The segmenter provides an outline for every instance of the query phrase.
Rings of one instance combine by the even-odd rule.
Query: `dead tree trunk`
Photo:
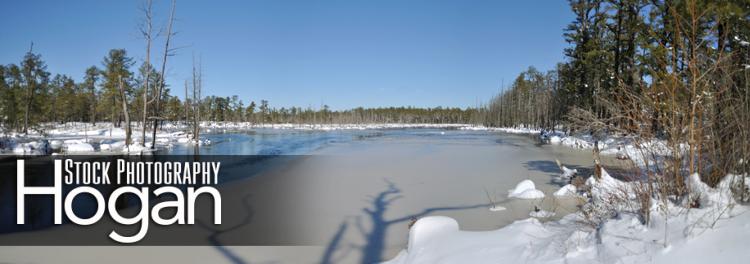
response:
[[[184,87],[185,96],[183,97],[185,98],[184,105],[184,123],[186,127],[188,126],[189,122],[189,106],[188,87],[188,82],[189,81],[185,80]]]
[[[146,6],[143,11],[145,16],[145,28],[141,28],[141,32],[146,40],[145,71],[143,92],[143,96],[142,100],[143,104],[141,125],[142,123],[141,138],[141,146],[145,146],[146,138],[146,126],[148,110],[148,96],[150,81],[151,66],[150,61],[150,55],[152,39],[152,0],[147,0]],[[153,148],[153,142],[152,145]]]
[[[172,28],[174,20],[175,9],[176,5],[176,1],[172,0],[170,16],[166,35],[165,46],[159,80],[157,87],[158,88],[153,100],[155,100],[154,107],[154,116],[152,131],[152,143],[151,148],[155,150],[156,132],[158,123],[160,119],[158,118],[160,109],[159,110],[161,98],[165,84],[164,78],[167,60],[170,52],[169,46],[172,34]],[[145,131],[145,124],[144,129]]]
[[[200,101],[201,101],[200,97],[202,87],[201,82],[201,73],[202,69],[200,66],[197,71],[195,65],[195,61],[193,58],[193,108],[194,106],[193,113],[193,139],[197,145],[199,143],[200,121]]]

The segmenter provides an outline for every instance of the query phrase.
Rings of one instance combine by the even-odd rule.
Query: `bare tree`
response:
[[[154,149],[156,144],[156,132],[159,120],[159,114],[161,98],[165,84],[164,78],[166,69],[167,58],[171,55],[170,45],[171,37],[174,35],[173,30],[173,24],[175,17],[174,17],[176,5],[176,0],[172,0],[169,21],[168,23],[163,56],[161,69],[159,77],[159,82],[157,86],[157,91],[153,99],[151,99],[155,101],[154,106],[154,110],[155,116],[153,117],[152,138],[152,143],[151,148]]]
[[[189,81],[185,80],[184,87],[185,96],[183,97],[185,98],[184,105],[184,122],[186,126],[189,124],[189,105],[188,86],[188,82]]]
[[[192,70],[193,86],[193,139],[196,144],[199,143],[200,121],[200,110],[202,83],[202,67],[199,60],[199,65],[197,69],[196,68],[195,58],[193,56],[193,68]]]
[[[146,3],[142,10],[145,22],[141,27],[141,33],[146,41],[145,70],[143,93],[142,103],[143,101],[142,117],[141,124],[142,122],[141,140],[140,144],[145,147],[146,137],[146,126],[148,110],[148,94],[149,90],[151,69],[150,58],[150,53],[151,49],[153,28],[152,25],[152,0],[146,0]]]

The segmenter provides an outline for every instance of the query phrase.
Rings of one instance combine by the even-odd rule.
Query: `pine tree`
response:
[[[32,49],[25,55],[21,64],[21,73],[23,81],[23,91],[24,119],[22,129],[23,133],[28,133],[29,126],[33,124],[36,120],[33,114],[38,113],[41,107],[41,102],[38,97],[46,93],[48,82],[49,74],[46,70],[46,64],[41,60],[41,55],[33,53],[33,43],[32,45]]]
[[[246,109],[246,111],[245,116],[247,121],[251,122],[255,122],[255,117],[254,119],[256,104],[254,101],[251,101],[251,102]]]
[[[113,127],[120,127],[120,123],[122,119],[123,114],[121,110],[122,105],[119,85],[121,80],[127,96],[132,93],[131,84],[133,75],[129,68],[134,64],[133,59],[127,56],[127,52],[123,49],[112,49],[103,60],[102,82],[102,100],[104,103],[99,105],[108,107],[111,112],[110,119],[112,123]]]
[[[571,8],[576,18],[566,29],[565,36],[567,42],[573,45],[565,50],[565,54],[570,58],[570,70],[566,73],[574,75],[571,83],[566,83],[566,89],[574,91],[572,101],[576,101],[584,108],[591,109],[595,107],[594,97],[609,89],[609,84],[605,81],[611,74],[608,70],[608,61],[610,61],[609,54],[603,45],[603,37],[606,18],[601,0],[570,0]]]
[[[9,112],[13,110],[13,106],[16,102],[10,102],[14,100],[11,88],[7,80],[6,67],[0,64],[0,130],[4,130],[8,128],[9,120],[10,113]]]
[[[4,118],[7,125],[13,130],[18,130],[20,127],[20,118],[23,114],[21,104],[22,106],[22,83],[23,81],[20,67],[14,64],[9,64],[5,69],[5,81],[7,84],[7,89],[4,93],[2,99],[4,107]]]
[[[96,122],[97,114],[97,88],[96,90],[97,83],[100,77],[100,70],[94,66],[92,66],[86,69],[84,80],[82,84],[83,88],[87,94],[88,109],[90,114],[89,116],[89,120],[93,126]]]

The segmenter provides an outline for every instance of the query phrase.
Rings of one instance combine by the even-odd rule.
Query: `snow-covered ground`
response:
[[[613,156],[623,160],[631,160],[635,166],[643,167],[645,163],[645,159],[651,159],[655,157],[671,155],[673,149],[663,140],[654,139],[637,141],[635,137],[610,135],[597,142],[591,135],[583,134],[577,134],[573,135],[559,131],[550,131],[524,127],[514,128],[501,128],[478,126],[466,126],[458,129],[471,130],[496,131],[505,133],[520,134],[538,135],[540,140],[550,144],[563,146],[580,149],[593,149],[596,143],[600,151],[600,154]],[[688,147],[686,144],[680,144],[677,148],[679,151],[684,153]]]
[[[515,188],[509,191],[508,198],[529,199],[540,199],[545,197],[545,194],[541,191],[536,189],[534,182],[530,180],[523,180],[517,184]]]
[[[750,207],[741,205],[734,201],[729,186],[739,181],[739,176],[729,175],[714,189],[702,182],[696,173],[686,179],[686,186],[690,186],[690,197],[701,197],[701,208],[691,208],[690,202],[685,200],[674,203],[668,200],[652,201],[649,210],[650,220],[644,225],[638,198],[638,183],[623,182],[612,177],[604,171],[600,180],[590,176],[585,184],[589,191],[585,193],[570,184],[561,187],[553,196],[588,196],[583,198],[590,199],[588,213],[579,212],[568,215],[557,221],[547,222],[539,221],[550,212],[542,211],[532,212],[529,219],[519,221],[494,231],[478,232],[461,231],[456,221],[446,217],[427,217],[416,222],[410,231],[409,246],[388,264],[420,263],[710,263],[749,263],[750,253],[745,245],[750,237]],[[620,159],[628,159],[641,168],[644,162],[643,157],[664,156],[670,155],[672,151],[665,141],[653,140],[642,142],[629,137],[610,136],[598,142],[601,154],[615,156]],[[570,135],[556,131],[543,131],[525,128],[503,128],[471,127],[462,129],[497,131],[519,134],[538,134],[541,140],[553,144],[582,149],[594,149],[595,141],[590,135]],[[522,182],[510,192],[509,197],[524,198],[520,194],[533,189],[533,183]],[[560,178],[576,173],[558,163],[563,171]],[[745,189],[750,189],[750,177],[744,176]],[[605,220],[592,221],[591,213]],[[676,147],[681,151],[685,151],[685,144]]]
[[[31,131],[27,134],[11,133],[0,134],[0,153],[23,155],[88,154],[98,153],[113,154],[120,154],[124,153],[135,154],[147,153],[151,151],[151,131],[147,131],[146,144],[141,144],[141,128],[133,128],[131,145],[125,146],[125,130],[121,128],[112,128],[110,123],[98,123],[94,125],[87,123],[67,123],[61,124],[47,125],[48,129],[42,131]],[[156,140],[156,148],[167,148],[173,144],[191,142],[189,136],[182,132],[174,130],[157,131]]]
[[[447,217],[435,216],[425,217],[416,222],[410,231],[408,247],[389,263],[619,263],[748,263],[750,253],[745,244],[750,237],[750,207],[737,204],[729,194],[730,181],[742,177],[730,176],[715,189],[703,184],[697,175],[686,178],[691,194],[701,198],[700,208],[690,208],[690,202],[651,201],[649,224],[643,224],[643,218],[639,212],[636,183],[623,182],[611,177],[605,171],[600,179],[590,177],[585,183],[587,191],[568,185],[561,187],[553,196],[577,196],[591,200],[589,213],[579,212],[568,215],[557,221],[541,222],[554,213],[542,210],[532,211],[528,219],[518,221],[494,231],[476,232],[461,231],[459,222]],[[125,131],[105,123],[96,124],[70,123],[61,125],[48,125],[44,133],[35,132],[25,135],[12,133],[0,134],[0,153],[31,154],[80,153],[141,153],[150,148],[150,133],[147,133],[147,145],[140,146],[140,129],[135,127],[132,136],[135,143],[125,146]],[[501,132],[519,134],[537,134],[548,143],[589,150],[594,147],[594,139],[586,135],[572,135],[529,128],[496,128],[465,124],[264,124],[226,122],[204,122],[200,125],[206,132],[251,129],[345,130],[426,128]],[[639,163],[642,149],[668,155],[670,150],[664,141],[635,142],[632,138],[612,136],[598,142],[601,153],[615,155]],[[185,125],[168,124],[157,135],[156,148],[165,148],[175,144],[195,144],[188,134],[184,134]],[[525,180],[508,192],[511,199],[543,199],[545,194],[537,190],[533,182]],[[559,164],[562,169],[561,178],[568,178],[576,172]],[[596,213],[604,221],[592,219],[590,212]],[[499,206],[491,208],[501,214],[505,208]],[[750,178],[744,175],[746,184],[750,185]]]
[[[459,223],[449,217],[433,216],[420,219],[410,228],[408,248],[387,263],[391,264],[442,263],[689,263],[747,263],[750,259],[747,243],[750,236],[750,207],[736,204],[729,194],[728,186],[735,176],[727,177],[716,189],[703,184],[695,174],[686,180],[692,185],[691,194],[705,198],[701,208],[689,208],[668,202],[652,202],[649,222],[645,225],[637,211],[621,208],[603,221],[593,221],[591,216],[580,212],[568,215],[558,221],[544,222],[532,217],[493,231],[477,232],[461,231]],[[632,183],[620,182],[604,172],[601,179],[590,178],[586,185],[592,189],[592,203],[612,203],[611,194],[628,190]],[[538,218],[548,212],[540,211],[533,215]]]

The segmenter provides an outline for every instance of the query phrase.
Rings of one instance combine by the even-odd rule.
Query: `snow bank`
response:
[[[434,220],[432,216],[420,219],[410,231],[408,247],[387,263],[391,264],[492,263],[638,263],[746,263],[750,256],[746,245],[750,232],[750,213],[739,213],[729,218],[720,219],[711,227],[714,219],[705,219],[706,209],[695,209],[687,212],[671,206],[666,214],[659,211],[652,211],[652,224],[648,226],[643,225],[636,214],[623,213],[617,218],[605,222],[598,231],[593,227],[579,224],[583,216],[579,213],[568,215],[559,220],[543,223],[533,218],[517,221],[503,228],[491,231],[476,232],[460,231],[458,225],[444,216]],[[748,207],[742,207],[743,212],[747,212]]]
[[[82,142],[77,142],[79,143],[65,143],[65,148],[64,148],[66,152],[94,152],[95,150],[93,146],[91,144]]]
[[[590,189],[591,198],[596,202],[611,203],[615,201],[623,201],[635,199],[634,187],[631,183],[627,183],[616,179],[611,176],[603,169],[601,169],[601,177],[599,178],[592,176],[587,179],[585,183]]]
[[[529,216],[537,218],[547,218],[551,217],[555,215],[555,213],[553,212],[542,210],[534,210],[529,213]]]
[[[60,149],[63,147],[63,141],[61,140],[50,140],[50,147],[53,149],[59,150]]]
[[[525,257],[518,253],[524,253],[529,242],[536,241],[535,237],[549,237],[548,232],[544,231],[541,224],[538,220],[531,218],[527,220],[518,221],[504,228],[493,231],[481,232],[472,232],[460,231],[456,226],[450,226],[439,232],[435,229],[441,229],[440,225],[425,227],[433,223],[430,216],[420,219],[415,225],[419,225],[441,235],[434,239],[419,239],[419,234],[413,235],[411,230],[408,248],[400,253],[396,258],[386,263],[397,264],[474,263],[524,263]],[[417,237],[412,240],[412,236]]]
[[[686,185],[690,194],[690,198],[698,200],[701,207],[720,207],[722,208],[736,204],[736,202],[731,191],[732,182],[736,182],[736,175],[731,174],[724,178],[717,186],[717,188],[713,188],[701,181],[700,177],[696,172],[685,179]]]
[[[93,146],[84,139],[69,139],[67,140],[63,140],[62,143],[62,149],[67,152],[71,153],[84,152],[94,152],[95,150]]]
[[[518,183],[514,189],[509,190],[508,198],[531,199],[540,199],[545,197],[544,193],[540,191],[535,188],[535,184],[530,180],[525,180]]]
[[[628,159],[633,161],[636,165],[643,166],[645,163],[644,156],[653,157],[653,155],[660,156],[670,156],[672,151],[665,140],[653,140],[641,142],[637,142],[631,137],[624,137],[611,135],[597,142],[591,135],[572,135],[559,131],[540,131],[539,136],[540,140],[547,142],[550,144],[582,149],[592,149],[597,145],[601,154],[615,156],[619,159],[625,160]],[[683,144],[678,148],[683,152],[687,149],[687,145]]]
[[[588,223],[590,216],[581,212],[570,214],[557,221],[541,222],[533,218],[518,221],[497,230],[477,232],[460,231],[458,225],[444,217],[433,221],[428,217],[421,219],[420,228],[430,231],[421,240],[422,232],[410,233],[409,246],[387,264],[454,263],[657,263],[746,263],[750,256],[746,244],[750,234],[750,207],[735,204],[728,190],[750,179],[745,175],[728,175],[714,189],[703,183],[696,173],[686,179],[690,194],[701,199],[701,207],[689,209],[669,202],[651,205],[649,223],[644,225],[642,217],[635,208],[619,210],[615,217],[604,218],[599,225],[581,224]],[[618,199],[633,199],[634,184],[617,180],[602,169],[601,178],[591,178],[586,182],[592,193],[592,203],[619,203],[612,195],[618,195]],[[530,213],[530,217],[545,218],[550,217],[552,212],[536,210]],[[532,190],[533,182],[522,181],[515,189]],[[575,188],[566,186],[556,193]]]
[[[122,148],[122,152],[126,154],[137,154],[150,153],[151,151],[150,147],[150,143],[147,143],[145,147],[143,144],[137,143],[135,144],[128,145]]]
[[[577,169],[570,169],[565,166],[561,166],[562,173],[561,173],[560,177],[566,179],[572,178],[574,176],[578,173]]]
[[[0,139],[0,153],[9,152],[19,155],[43,155],[54,154],[60,151],[74,153],[88,152],[87,154],[105,153],[112,154],[126,152],[124,141],[126,136],[125,128],[112,128],[110,123],[98,123],[94,125],[89,123],[71,122],[62,124],[50,123],[40,125],[44,130],[35,131],[25,134],[8,133],[4,139]],[[159,147],[169,147],[174,142],[186,136],[184,132],[171,132],[167,129],[162,131],[157,131],[155,143]],[[142,132],[138,126],[134,126],[132,133],[133,144],[140,144],[141,139],[138,135]],[[150,148],[151,139],[151,131],[148,131],[146,141],[146,147]],[[139,154],[142,149],[136,149]]]
[[[14,154],[25,155],[44,155],[50,153],[51,149],[47,141],[41,140],[42,141],[37,141],[25,143],[16,143],[12,144],[12,151]]]
[[[100,150],[103,151],[113,151],[117,149],[122,149],[125,145],[125,141],[123,140],[121,141],[106,141],[106,143],[101,143],[100,146]]]
[[[557,197],[565,197],[578,196],[576,186],[575,186],[571,184],[567,184],[552,194]]]
[[[481,126],[462,126],[458,129],[462,130],[483,131],[503,132],[505,133],[518,134],[537,134],[541,132],[541,129],[532,128],[524,126],[518,127],[488,127],[479,125]]]
[[[432,240],[439,239],[459,231],[459,226],[456,220],[449,217],[441,216],[434,216],[432,217],[427,217],[417,220],[410,230],[408,241],[408,245],[412,245],[414,249],[419,251],[418,246]]]

